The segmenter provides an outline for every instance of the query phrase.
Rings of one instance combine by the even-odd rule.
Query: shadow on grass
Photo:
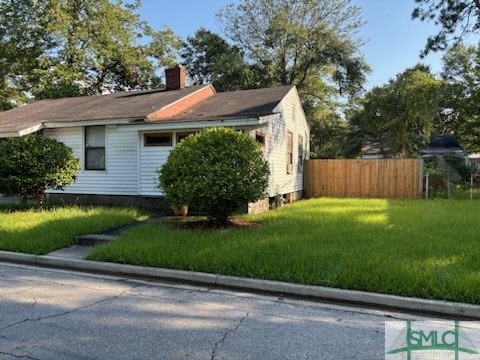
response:
[[[85,208],[66,208],[64,209],[56,209],[38,212],[34,210],[0,211],[0,250],[12,251],[43,255],[66,246],[73,244],[75,237],[81,235],[103,231],[114,226],[130,223],[136,221],[136,211],[131,209]]]

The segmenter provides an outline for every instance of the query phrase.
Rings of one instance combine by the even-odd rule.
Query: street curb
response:
[[[222,288],[247,290],[248,291],[275,294],[290,297],[297,297],[304,298],[376,308],[387,309],[466,319],[480,319],[480,305],[476,305],[454,302],[405,297],[353,290],[345,290],[318,286],[304,285],[277,281],[265,280],[187,271],[103,262],[26,254],[4,251],[0,251],[0,261],[12,263],[17,263],[52,268],[57,268],[119,276],[178,282]]]

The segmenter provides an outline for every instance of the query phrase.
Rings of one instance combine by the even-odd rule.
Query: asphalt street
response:
[[[0,359],[240,359],[384,359],[384,322],[389,320],[426,319],[411,315],[245,293],[155,282],[151,282],[10,264],[0,263]]]

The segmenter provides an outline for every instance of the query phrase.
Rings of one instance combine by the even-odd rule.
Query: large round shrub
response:
[[[211,128],[195,135],[191,135],[178,144],[171,152],[166,162],[159,171],[159,186],[164,192],[169,203],[174,206],[185,204],[197,209],[205,211],[210,220],[217,222],[227,222],[231,214],[241,206],[265,197],[265,191],[268,184],[269,166],[263,155],[262,151],[254,139],[232,129],[222,128]]]
[[[75,177],[80,167],[79,163],[74,157],[71,149],[59,141],[37,134],[32,134],[19,137],[13,137],[0,141],[0,193],[4,193],[18,195],[23,195],[30,194],[36,197],[39,209],[43,206],[44,191],[48,189],[62,190],[66,185],[72,184],[75,180]]]

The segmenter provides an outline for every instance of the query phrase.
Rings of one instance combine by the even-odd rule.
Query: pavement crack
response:
[[[241,318],[236,326],[232,329],[227,329],[220,340],[215,343],[211,353],[211,360],[215,359],[217,355],[216,353],[220,345],[223,344],[228,336],[238,330],[242,324],[244,320],[248,318],[249,316],[249,312],[247,312],[246,315]]]
[[[120,294],[99,300],[91,303],[87,305],[76,308],[70,310],[55,314],[34,318],[29,318],[18,321],[2,327],[0,329],[2,331],[15,326],[23,324],[29,322],[35,322],[53,318],[60,317],[74,313],[94,306],[120,298],[121,296],[137,287],[138,286],[134,286],[121,292]]]
[[[17,359],[27,359],[38,360],[40,359],[36,358],[26,355],[16,355],[12,353],[5,352],[1,352],[0,350],[0,355],[3,355],[10,356]]]

